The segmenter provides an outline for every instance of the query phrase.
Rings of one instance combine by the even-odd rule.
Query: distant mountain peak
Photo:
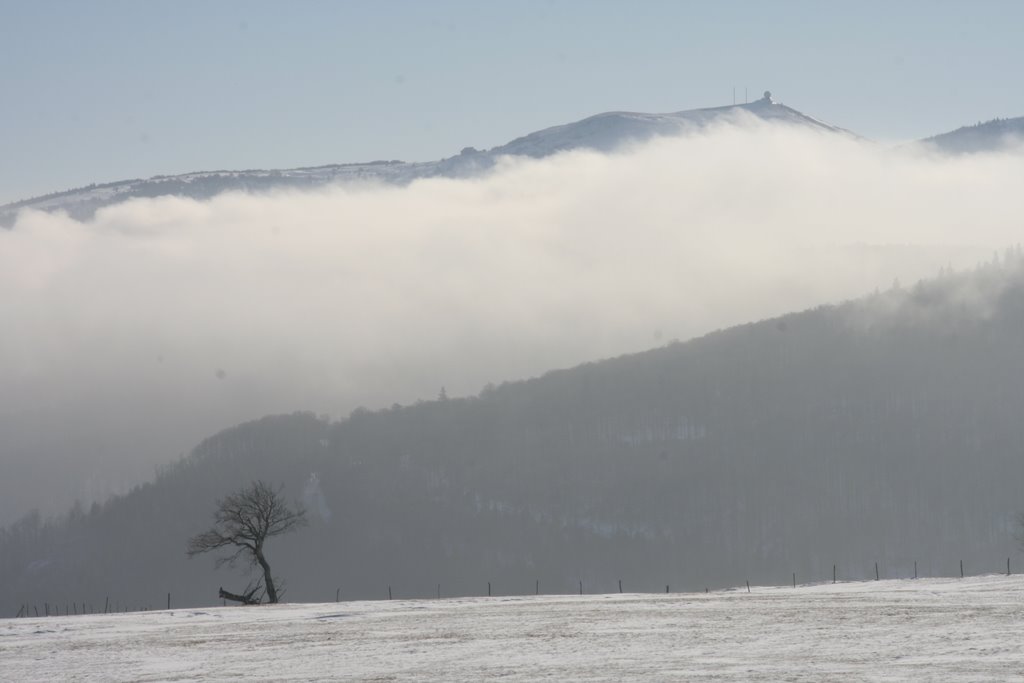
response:
[[[763,98],[749,103],[735,104],[665,113],[646,113],[623,111],[605,112],[574,122],[536,131],[489,151],[493,154],[515,155],[542,157],[561,151],[583,148],[601,151],[612,151],[629,142],[640,142],[654,137],[674,135],[703,128],[714,123],[728,120],[737,113],[743,112],[762,120],[808,127],[824,131],[854,135],[844,129],[821,121],[775,101],[770,91],[765,91]]]
[[[762,120],[852,135],[847,131],[823,122],[774,100],[771,92],[766,90],[762,98],[753,102],[659,114],[619,111],[600,113],[577,121],[540,130],[485,151],[466,146],[459,154],[433,162],[380,161],[277,170],[211,171],[120,181],[68,190],[0,206],[0,226],[11,227],[19,210],[65,211],[77,220],[90,219],[99,208],[135,198],[171,195],[204,199],[226,191],[258,192],[286,188],[310,188],[338,182],[371,181],[402,184],[424,177],[470,177],[488,171],[501,156],[523,156],[539,158],[570,150],[583,149],[610,152],[629,144],[701,129],[714,123],[733,120],[739,111]]]

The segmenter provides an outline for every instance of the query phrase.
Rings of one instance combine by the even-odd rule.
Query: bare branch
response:
[[[216,566],[231,565],[241,557],[247,558],[252,565],[259,564],[263,570],[267,594],[271,603],[277,602],[279,596],[263,551],[263,546],[268,538],[289,532],[307,524],[306,511],[297,504],[293,510],[282,497],[283,485],[275,489],[265,482],[257,480],[245,488],[230,494],[218,502],[212,528],[189,539],[187,546],[187,554],[190,558],[203,553],[227,548],[233,551],[230,555],[217,559]]]

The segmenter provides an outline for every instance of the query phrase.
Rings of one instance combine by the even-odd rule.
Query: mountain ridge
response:
[[[1012,146],[1019,146],[1024,140],[1024,116],[1011,118],[998,118],[968,126],[963,126],[958,129],[926,138],[920,143],[952,154],[967,154],[994,151]]]
[[[476,176],[493,168],[500,156],[544,157],[576,149],[589,149],[608,153],[629,144],[701,129],[719,122],[738,121],[746,116],[860,138],[856,133],[813,117],[777,101],[766,91],[762,98],[753,102],[660,113],[621,111],[603,112],[572,122],[538,130],[486,150],[466,146],[458,154],[433,161],[376,160],[368,162],[349,162],[279,169],[207,170],[96,183],[11,202],[0,206],[0,227],[12,227],[20,210],[64,211],[77,220],[89,220],[99,208],[130,199],[172,195],[204,200],[226,191],[259,192],[280,189],[314,188],[334,183],[379,182],[402,185],[424,177],[466,178]],[[910,142],[953,155],[1000,150],[1024,140],[1024,117],[994,119]]]
[[[338,182],[381,182],[402,185],[421,178],[442,177],[454,178],[473,177],[493,168],[499,158],[510,155],[540,158],[575,149],[589,149],[608,152],[629,144],[700,129],[719,122],[740,120],[746,115],[760,120],[804,126],[821,131],[852,135],[849,131],[823,122],[776,101],[767,93],[755,102],[656,114],[618,111],[600,113],[577,121],[542,129],[487,150],[465,147],[458,154],[435,161],[411,162],[396,160],[331,164],[285,169],[264,169],[204,171],[121,180],[70,189],[0,205],[0,226],[12,227],[19,210],[66,211],[73,219],[88,220],[100,208],[132,198],[170,195],[206,199],[226,191],[261,192],[275,189],[312,188]]]

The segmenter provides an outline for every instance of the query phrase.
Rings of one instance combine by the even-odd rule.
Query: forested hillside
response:
[[[1019,147],[1024,136],[1024,116],[1013,118],[998,118],[968,126],[964,126],[953,131],[931,137],[921,141],[926,145],[948,153],[961,154],[998,151]]]
[[[48,522],[31,515],[0,533],[0,611],[14,613],[22,603],[104,602],[106,595],[121,605],[161,607],[170,591],[176,605],[213,603],[219,586],[241,587],[246,579],[226,568],[215,573],[212,558],[185,559],[186,539],[208,527],[216,499],[257,477],[280,484],[309,509],[310,527],[270,542],[267,556],[287,584],[286,600],[352,598],[405,597],[462,594],[514,593],[555,592],[616,590],[620,578],[626,590],[696,589],[737,584],[831,579],[833,563],[846,578],[873,576],[875,561],[884,575],[933,574],[956,574],[962,558],[969,573],[999,569],[1016,550],[1014,535],[1024,474],[1024,261],[1014,253],[969,273],[944,273],[928,283],[734,328],[642,353],[549,373],[537,379],[486,388],[478,397],[438,400],[376,412],[362,410],[335,424],[308,414],[268,417],[221,432],[126,496]]]

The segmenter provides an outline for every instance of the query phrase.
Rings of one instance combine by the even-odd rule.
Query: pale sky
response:
[[[456,154],[463,146],[492,147],[528,132],[610,110],[672,111],[731,103],[733,88],[754,98],[769,88],[780,102],[877,140],[893,141],[922,137],[991,118],[1024,115],[1024,92],[1018,79],[1024,65],[1024,2],[859,1],[855,2],[617,2],[589,0],[303,2],[75,0],[0,0],[0,203],[97,182],[211,169],[276,168],[383,159],[428,160]]]

